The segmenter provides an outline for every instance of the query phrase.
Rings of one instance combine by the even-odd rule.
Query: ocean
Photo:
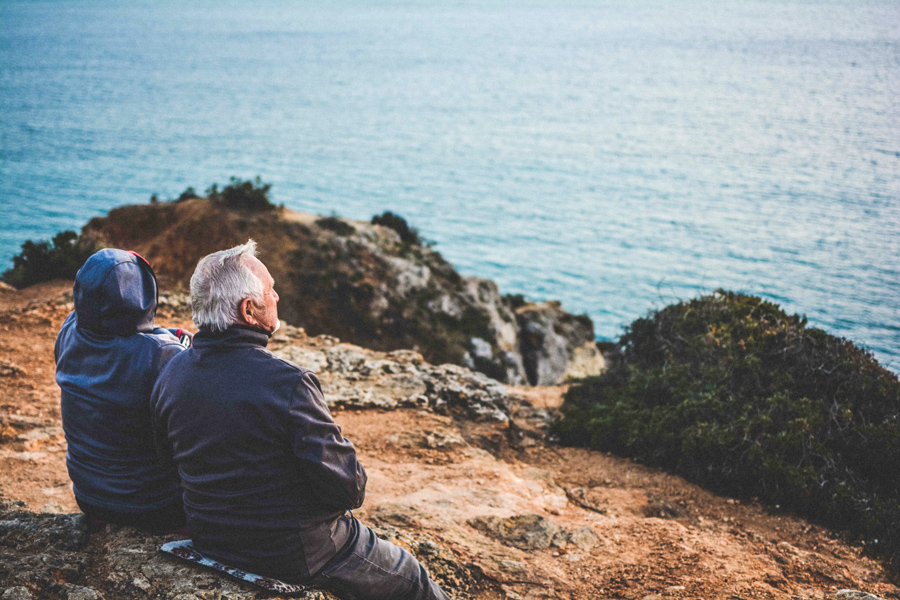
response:
[[[273,1],[196,3],[96,1],[20,2],[0,2],[0,269],[9,267],[22,242],[79,226],[119,205],[177,196],[185,189],[257,176],[272,184],[273,200],[295,210],[365,219],[389,209],[404,216],[464,274],[494,279],[503,291],[537,299],[560,299],[569,311],[591,315],[600,339],[615,339],[632,320],[664,305],[723,288],[760,295],[808,317],[812,324],[871,349],[882,364],[900,372],[900,4],[894,0],[823,1],[765,0],[586,2],[425,2]]]

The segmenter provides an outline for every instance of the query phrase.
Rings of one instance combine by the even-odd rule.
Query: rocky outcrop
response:
[[[858,590],[843,589],[827,595],[824,600],[884,600],[878,596]]]
[[[331,409],[338,410],[417,408],[475,423],[499,423],[509,427],[508,434],[516,445],[529,445],[531,440],[546,438],[554,416],[544,410],[533,407],[526,399],[514,394],[504,385],[482,373],[452,364],[432,365],[419,353],[411,350],[375,351],[344,342],[333,336],[325,335],[311,336],[302,328],[284,324],[271,339],[267,348],[277,356],[314,371],[322,384],[326,402]],[[190,315],[189,296],[183,293],[161,292],[157,317],[182,321]],[[425,443],[440,447],[447,441],[434,439]]]
[[[219,574],[178,560],[158,552],[162,544],[184,537],[176,534],[154,535],[131,528],[107,525],[89,532],[87,520],[82,514],[44,514],[28,511],[24,504],[0,497],[0,600],[101,600],[128,599],[181,600],[276,600],[275,596]],[[488,585],[480,568],[460,560],[458,556],[427,536],[386,526],[374,528],[380,537],[398,544],[415,554],[435,579],[459,598],[466,598]],[[298,597],[304,600],[340,600],[325,590],[313,589]]]
[[[33,513],[22,504],[0,497],[0,600],[110,600],[118,598],[172,600],[257,600],[275,598],[244,584],[159,553],[160,545],[184,535],[153,535],[130,528],[108,525],[91,531],[83,514]],[[417,351],[376,352],[342,342],[331,336],[308,337],[302,328],[284,326],[273,338],[268,347],[277,355],[317,371],[329,406],[335,409],[370,409],[389,410],[412,407],[439,414],[448,414],[467,421],[496,423],[505,428],[521,399],[511,399],[505,386],[490,378],[455,365],[429,365]],[[371,523],[382,538],[392,541],[416,555],[436,580],[456,598],[467,599],[496,587],[477,564],[470,563],[429,535],[419,532],[413,525],[414,508],[399,506],[374,510]],[[441,452],[466,445],[465,439],[452,433],[432,431],[421,441],[424,448]],[[184,315],[188,301],[185,294],[162,293],[159,311],[166,315]],[[12,438],[21,441],[62,434],[61,427],[32,429]],[[323,590],[312,590],[300,597],[306,600],[338,600]]]
[[[370,475],[367,503],[354,514],[380,534],[413,553],[455,600],[525,600],[605,598],[770,598],[774,600],[813,598],[876,600],[900,597],[888,567],[866,556],[867,548],[845,543],[835,534],[779,511],[771,512],[756,503],[717,497],[679,478],[602,452],[549,445],[546,425],[564,387],[499,390],[497,383],[477,373],[469,376],[456,367],[433,370],[415,353],[373,351],[287,327],[269,342],[271,351],[318,361],[318,375],[337,406],[334,417],[354,443]],[[53,384],[53,341],[71,306],[70,282],[20,291],[14,302],[0,306],[0,344],[24,371],[0,380],[0,495],[27,502],[37,513],[0,499],[0,600],[236,600],[275,600],[271,595],[159,553],[160,544],[180,536],[153,536],[127,528],[105,527],[91,531],[77,512],[65,470],[65,440],[60,429],[58,390]],[[186,295],[163,293],[157,324],[175,328],[188,324]],[[509,419],[470,419],[486,405]],[[305,599],[334,599],[316,590]]]
[[[505,518],[493,516],[479,517],[471,520],[467,523],[474,528],[502,541],[506,544],[524,550],[544,550],[551,547],[564,548],[568,541],[568,533],[562,528],[552,521],[539,515],[523,515]]]
[[[488,280],[462,276],[430,246],[408,242],[390,227],[297,213],[283,209],[249,213],[198,197],[182,202],[127,206],[112,210],[107,217],[93,219],[83,230],[83,235],[100,244],[137,250],[151,261],[158,274],[172,285],[186,286],[197,260],[208,253],[241,243],[252,237],[258,241],[261,258],[273,273],[281,299],[279,309],[282,320],[303,327],[312,335],[327,334],[370,348],[386,351],[414,349],[432,364],[449,363],[470,367],[497,380],[513,384],[552,384],[571,376],[597,374],[603,362],[593,341],[593,327],[589,318],[572,316],[555,303],[518,305]]]
[[[568,378],[584,377],[601,373],[605,368],[605,361],[594,340],[593,322],[586,316],[575,316],[563,310],[559,302],[528,303],[516,309],[516,316],[520,329],[520,352],[530,385],[553,385]]]
[[[354,345],[342,343],[330,336],[320,336],[308,340],[302,329],[287,326],[276,335],[271,346],[276,355],[311,369],[319,374],[327,404],[332,408],[427,408],[439,414],[453,413],[460,417],[477,421],[491,421],[508,422],[510,415],[510,400],[506,387],[481,373],[473,372],[455,365],[447,364],[437,366],[426,363],[419,353],[407,349],[384,353],[369,351]]]
[[[502,518],[494,516],[477,517],[467,522],[470,526],[510,546],[528,551],[537,550],[545,550],[549,548],[564,548],[570,543],[581,550],[588,551],[602,543],[600,537],[589,527],[581,527],[572,532],[568,531],[551,520],[539,515],[518,515],[512,517]]]

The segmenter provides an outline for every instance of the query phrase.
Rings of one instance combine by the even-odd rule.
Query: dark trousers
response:
[[[431,580],[426,571],[412,555],[392,543],[379,539],[373,531],[354,518],[350,517],[354,531],[345,547],[327,563],[320,573],[312,580],[313,584],[333,591],[343,599],[350,600],[450,600],[437,584]]]
[[[112,523],[124,526],[135,527],[153,533],[164,533],[173,532],[185,527],[186,519],[181,499],[163,508],[139,513],[126,513],[114,511],[94,506],[76,497],[76,501],[79,507],[88,518],[101,523]]]

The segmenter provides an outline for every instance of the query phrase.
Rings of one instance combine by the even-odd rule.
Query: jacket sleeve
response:
[[[318,499],[323,509],[339,511],[357,508],[363,503],[367,478],[364,468],[358,461],[353,445],[342,436],[340,427],[335,423],[325,402],[319,381],[313,373],[304,371],[295,387],[289,410],[293,455],[299,460],[299,468],[310,481],[314,482],[319,492]]]
[[[67,317],[61,327],[56,339],[54,346],[54,357],[56,362],[58,363],[60,355],[61,345],[63,342],[63,337],[68,335],[68,331],[72,325],[71,324],[76,317],[76,313],[73,310]]]

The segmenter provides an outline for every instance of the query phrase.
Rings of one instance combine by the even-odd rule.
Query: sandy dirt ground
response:
[[[777,510],[714,495],[674,476],[599,452],[553,446],[538,439],[516,444],[506,424],[478,424],[417,409],[336,411],[334,417],[355,444],[369,475],[366,504],[356,515],[365,521],[430,537],[464,562],[477,565],[495,585],[483,598],[631,598],[651,600],[666,598],[821,598],[841,588],[862,590],[887,598],[900,598],[900,592],[877,561],[866,557],[863,548],[846,543],[835,534]],[[54,380],[53,347],[56,333],[72,305],[70,282],[49,282],[18,292],[0,292],[0,495],[23,501],[36,512],[77,512],[65,466],[66,445],[61,426],[58,389]],[[571,533],[587,529],[595,535],[544,549],[520,550],[472,526],[473,518],[504,517],[538,515]],[[558,408],[565,386],[546,388],[517,388],[510,391],[541,408]],[[162,313],[156,321],[163,326],[192,326],[186,316]]]

